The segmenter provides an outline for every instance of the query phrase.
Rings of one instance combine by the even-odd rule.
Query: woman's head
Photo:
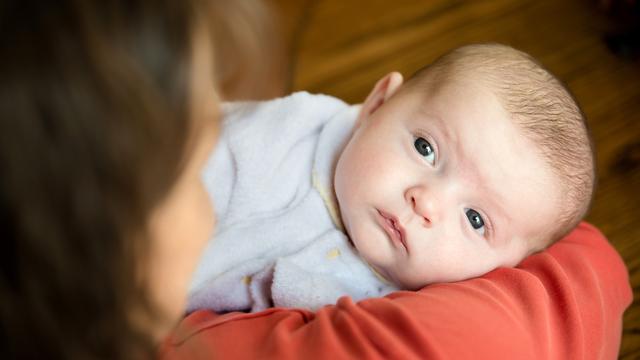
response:
[[[116,1],[63,0],[46,2],[16,0],[0,5],[0,201],[1,240],[0,261],[0,336],[4,341],[1,347],[8,357],[87,358],[121,358],[133,351],[149,351],[154,347],[152,335],[160,335],[175,320],[185,293],[181,293],[210,229],[213,219],[207,199],[199,183],[199,169],[217,133],[216,96],[213,87],[212,67],[222,68],[223,62],[212,63],[209,43],[212,24],[220,25],[222,1],[181,0],[177,1],[128,0]]]

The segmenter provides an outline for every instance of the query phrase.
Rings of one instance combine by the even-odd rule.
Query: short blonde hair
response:
[[[562,208],[556,226],[544,235],[546,245],[557,240],[572,230],[586,214],[590,206],[596,182],[594,154],[594,145],[590,135],[584,114],[565,85],[528,54],[505,45],[495,44],[475,44],[457,48],[439,58],[432,64],[418,71],[409,81],[407,85],[426,86],[431,89],[452,81],[463,81],[473,75],[473,79],[482,81],[488,84],[512,119],[528,139],[539,145],[538,149],[561,182],[563,198],[558,202]]]

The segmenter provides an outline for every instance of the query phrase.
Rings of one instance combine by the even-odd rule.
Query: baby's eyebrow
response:
[[[493,246],[501,244],[505,240],[500,236],[503,223],[510,219],[503,206],[505,197],[496,188],[489,186],[487,179],[482,174],[478,167],[468,161],[458,161],[460,167],[466,169],[460,172],[465,181],[476,185],[482,193],[478,206],[485,212],[490,219],[493,231],[491,245]],[[455,156],[458,160],[465,154],[459,154],[462,150],[462,146],[455,146]]]
[[[509,221],[509,217],[507,215],[501,202],[493,192],[486,197],[485,203],[488,203],[487,208],[482,210],[487,211],[492,226],[491,245],[494,246],[503,244],[505,240],[502,236],[502,228],[504,223]]]
[[[491,240],[490,244],[493,246],[502,245],[505,241],[504,237],[502,237],[502,225],[505,220],[506,222],[505,213],[502,207],[495,203],[494,202],[494,206],[490,207],[493,209],[497,209],[492,212],[491,220],[492,230],[493,232],[491,236]]]
[[[426,108],[421,106],[419,109],[419,118],[424,120],[427,119],[432,123],[436,125],[437,128],[445,139],[449,142],[457,142],[457,138],[453,132],[449,128],[446,124],[445,119],[430,112]]]

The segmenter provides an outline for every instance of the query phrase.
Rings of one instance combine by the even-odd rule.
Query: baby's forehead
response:
[[[511,114],[504,108],[502,99],[492,87],[481,82],[474,82],[469,80],[464,82],[456,81],[451,81],[444,83],[437,87],[433,86],[428,88],[412,87],[407,92],[408,96],[414,99],[415,112],[419,120],[441,128],[446,132],[454,134],[467,129],[468,126],[476,127],[480,125],[484,128],[492,128],[497,131],[511,135],[525,135],[512,119]],[[506,127],[514,131],[504,131]]]

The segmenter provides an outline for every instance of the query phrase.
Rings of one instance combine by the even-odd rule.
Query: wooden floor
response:
[[[271,0],[282,16],[279,21],[286,40],[286,49],[293,69],[287,90],[303,90],[330,94],[353,103],[362,101],[377,79],[394,69],[402,72],[406,77],[447,50],[462,44],[491,41],[505,43],[530,53],[568,84],[586,113],[596,143],[599,184],[593,207],[588,219],[605,233],[627,263],[634,292],[634,304],[626,311],[620,357],[624,359],[640,359],[640,145],[640,61],[625,60],[612,54],[603,41],[603,35],[620,25],[599,9],[595,0],[523,0],[463,1],[361,0]]]

